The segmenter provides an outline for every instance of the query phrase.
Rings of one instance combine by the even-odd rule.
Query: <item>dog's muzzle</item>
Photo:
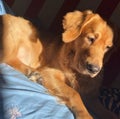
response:
[[[100,67],[96,65],[92,64],[91,64],[87,62],[86,65],[86,69],[87,69],[89,73],[95,74],[99,72],[100,71]]]

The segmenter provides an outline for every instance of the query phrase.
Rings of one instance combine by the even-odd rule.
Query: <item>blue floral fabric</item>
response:
[[[26,76],[19,72],[14,69],[8,65],[6,64],[0,64],[0,119],[74,119],[74,117],[70,110],[63,104],[60,104],[56,98],[48,94],[46,89],[43,86],[33,82],[29,80]]]

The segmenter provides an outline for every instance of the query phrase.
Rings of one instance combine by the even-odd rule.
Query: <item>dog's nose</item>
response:
[[[100,71],[100,67],[96,65],[88,63],[86,63],[86,67],[89,72],[94,74]]]

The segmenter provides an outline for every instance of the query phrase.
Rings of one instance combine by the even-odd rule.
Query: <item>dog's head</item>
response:
[[[76,11],[68,13],[64,16],[63,24],[64,32],[62,35],[63,39],[63,43],[64,42],[68,44],[71,44],[70,51],[72,55],[71,60],[70,58],[71,62],[70,65],[72,69],[82,74],[88,75],[91,77],[95,77],[100,71],[103,65],[103,61],[105,53],[112,47],[113,43],[113,34],[112,30],[102,18],[97,14],[92,13],[89,9],[88,11],[80,12],[81,11]]]

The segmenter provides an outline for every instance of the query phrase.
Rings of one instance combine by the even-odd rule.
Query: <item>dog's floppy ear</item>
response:
[[[83,12],[78,11],[70,12],[65,15],[63,21],[63,25],[64,33],[62,35],[63,41],[67,43],[68,42],[70,42],[74,40],[80,35],[81,29],[82,27],[90,21],[91,21],[91,19],[94,14],[93,15],[92,11],[88,10]]]

